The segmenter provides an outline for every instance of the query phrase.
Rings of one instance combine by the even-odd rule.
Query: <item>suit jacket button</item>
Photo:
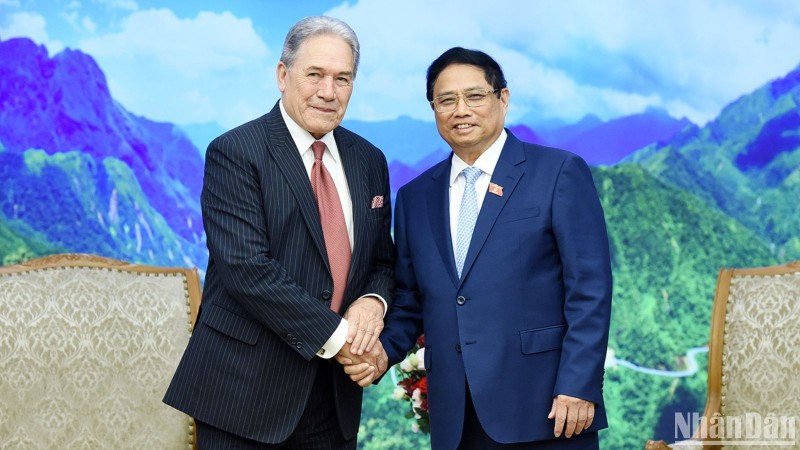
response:
[[[458,305],[464,305],[466,301],[466,298],[463,296],[458,296],[456,301]]]
[[[295,345],[297,349],[302,349],[303,345],[302,342],[297,342]]]
[[[331,299],[332,295],[332,294],[330,291],[326,290],[321,293],[321,295],[322,299],[326,301]]]
[[[457,353],[461,353],[462,351],[461,346],[460,344],[456,344],[456,349]]]

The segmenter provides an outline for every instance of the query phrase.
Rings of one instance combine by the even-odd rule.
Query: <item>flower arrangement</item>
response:
[[[409,352],[406,358],[395,368],[399,377],[393,396],[397,400],[410,401],[411,409],[406,414],[407,419],[413,418],[412,431],[417,432],[429,433],[429,422],[427,396],[427,379],[424,364],[424,335],[417,340],[416,344]]]

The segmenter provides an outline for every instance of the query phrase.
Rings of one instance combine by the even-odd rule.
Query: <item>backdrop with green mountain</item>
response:
[[[608,121],[590,115],[573,124],[556,121],[512,124],[509,130],[526,140],[574,151],[591,163],[608,224],[614,276],[613,314],[605,387],[611,428],[601,434],[604,449],[640,448],[645,438],[673,438],[673,412],[701,411],[705,400],[705,352],[716,272],[722,267],[763,266],[800,259],[800,91],[800,68],[730,102],[715,119],[702,126],[657,109]],[[170,123],[157,122],[133,114],[112,98],[105,75],[91,55],[67,49],[51,57],[45,48],[21,37],[0,42],[0,260],[5,265],[57,252],[92,253],[147,264],[205,268],[207,255],[199,205],[204,149],[209,133],[207,129],[184,130]],[[360,133],[384,150],[390,163],[393,191],[449,153],[433,124],[403,116],[387,122],[345,121],[344,126]],[[427,444],[427,436],[412,433],[404,415],[408,406],[392,399],[393,384],[388,376],[379,386],[367,389],[359,447],[373,449],[418,448]]]

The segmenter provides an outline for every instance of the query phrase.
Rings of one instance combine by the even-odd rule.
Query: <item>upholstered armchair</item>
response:
[[[708,385],[707,402],[700,423],[692,438],[672,444],[672,448],[679,449],[745,448],[800,449],[800,260],[790,263],[773,267],[750,269],[722,269],[719,274],[713,308],[709,349]],[[646,450],[670,449],[663,441],[647,441]]]
[[[161,400],[189,338],[200,300],[200,283],[196,270],[142,266],[90,255],[66,254],[36,259],[18,265],[0,267],[0,449],[20,448],[191,449],[194,442],[193,424],[191,418],[163,404]]]

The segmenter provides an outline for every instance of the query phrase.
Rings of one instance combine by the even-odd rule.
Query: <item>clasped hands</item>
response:
[[[345,312],[344,317],[348,323],[348,331],[346,343],[336,356],[336,360],[343,366],[346,374],[361,387],[366,387],[383,374],[388,369],[388,358],[378,338],[380,333],[383,329],[383,305],[379,300],[369,297],[362,297],[354,302]]]

